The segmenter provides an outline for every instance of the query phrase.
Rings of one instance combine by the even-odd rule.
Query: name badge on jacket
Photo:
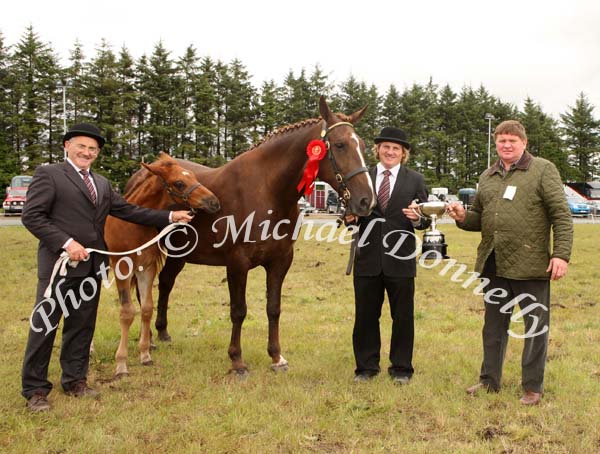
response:
[[[516,193],[517,186],[509,186],[511,185],[507,186],[505,192],[503,196],[504,199],[513,200]]]

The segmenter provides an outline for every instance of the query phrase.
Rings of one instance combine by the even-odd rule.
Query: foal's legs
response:
[[[117,279],[117,285],[119,300],[121,305],[120,310],[120,317],[121,335],[119,345],[115,355],[116,365],[115,377],[118,378],[125,375],[128,375],[127,360],[128,354],[128,340],[129,330],[135,315],[135,308],[131,300],[130,283],[129,279],[123,281]]]
[[[167,258],[164,266],[159,275],[159,285],[158,283],[159,294],[157,306],[157,315],[155,323],[159,340],[168,342],[172,340],[167,330],[167,313],[170,294],[174,285],[177,275],[181,272],[185,265],[185,261],[169,258]]]
[[[247,313],[246,295],[245,297],[248,270],[234,270],[228,266],[227,271],[227,277],[230,296],[230,315],[232,323],[232,330],[230,344],[228,351],[229,356],[232,362],[231,371],[243,376],[248,374],[248,370],[246,365],[242,359],[241,338],[241,333],[242,325]]]
[[[265,266],[267,274],[267,304],[266,308],[268,319],[269,332],[268,337],[268,353],[272,360],[271,369],[275,371],[284,371],[288,369],[288,362],[281,355],[281,351],[279,339],[279,321],[281,309],[281,291],[283,282],[292,262],[293,254],[293,248],[291,248],[289,255],[282,258]]]
[[[156,264],[152,263],[141,271],[136,272],[137,284],[140,296],[141,314],[141,322],[139,346],[140,354],[140,360],[143,365],[151,365],[152,361],[150,353],[150,346],[151,342],[150,327],[153,311],[152,286],[156,272]]]

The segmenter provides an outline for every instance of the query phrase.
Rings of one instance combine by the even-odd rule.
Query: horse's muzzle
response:
[[[361,198],[355,203],[351,199],[350,207],[350,211],[354,214],[358,216],[368,216],[371,212],[373,208],[370,198],[365,196]]]
[[[208,200],[204,203],[203,210],[209,213],[214,213],[218,212],[221,208],[219,200],[215,197]]]

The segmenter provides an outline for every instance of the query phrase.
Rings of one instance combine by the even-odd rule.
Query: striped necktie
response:
[[[389,177],[392,173],[388,170],[383,171],[384,177],[382,181],[379,189],[377,199],[378,197],[378,202],[381,208],[382,212],[385,212],[389,201],[390,191],[390,182]]]
[[[80,170],[80,174],[83,176],[83,180],[88,189],[90,193],[91,199],[94,205],[96,204],[97,196],[94,188],[89,177],[89,172],[86,170]]]

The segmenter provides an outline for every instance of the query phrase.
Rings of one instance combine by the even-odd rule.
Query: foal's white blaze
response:
[[[185,176],[189,176],[190,174],[190,172],[184,170],[183,172],[182,170],[182,174]]]
[[[356,143],[356,149],[362,166],[366,168],[366,166],[362,152],[360,148],[360,142],[357,135],[353,132],[351,136],[351,137]],[[369,175],[366,175],[369,187],[372,193],[372,198],[371,209],[375,207],[376,203],[375,191],[374,190],[371,179]]]

